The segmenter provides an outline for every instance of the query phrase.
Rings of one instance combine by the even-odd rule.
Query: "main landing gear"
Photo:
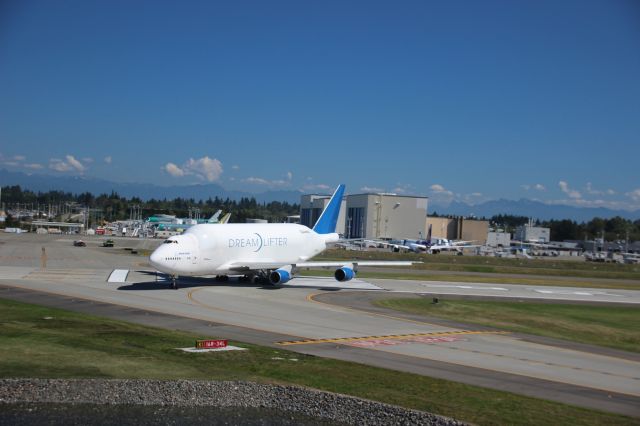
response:
[[[268,271],[261,270],[256,273],[248,274],[245,275],[240,278],[240,282],[248,283],[253,284],[269,284]]]
[[[172,275],[172,289],[177,290],[178,288],[177,281],[177,277],[174,275]]]

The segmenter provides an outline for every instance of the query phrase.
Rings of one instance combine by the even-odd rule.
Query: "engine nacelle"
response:
[[[354,278],[356,274],[354,270],[350,268],[346,267],[342,267],[338,269],[335,272],[334,276],[337,281],[342,282],[348,281]]]
[[[291,277],[290,272],[284,269],[279,269],[272,271],[269,276],[269,281],[270,279],[271,284],[275,285],[279,284],[283,284],[289,281],[290,281]]]

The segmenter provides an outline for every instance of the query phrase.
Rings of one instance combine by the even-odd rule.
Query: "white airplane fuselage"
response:
[[[276,269],[271,264],[287,265],[306,261],[326,249],[328,242],[338,241],[338,233],[319,234],[305,226],[296,224],[200,224],[191,227],[182,234],[165,240],[150,256],[150,262],[157,270],[172,275],[194,276],[213,275],[224,275],[241,273],[238,267],[244,264],[265,264],[264,269]]]

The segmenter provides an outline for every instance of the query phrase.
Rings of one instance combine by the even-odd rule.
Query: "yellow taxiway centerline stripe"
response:
[[[333,343],[342,343],[356,341],[383,339],[404,339],[416,337],[443,336],[466,334],[507,334],[510,332],[504,331],[468,331],[439,332],[406,334],[395,335],[375,336],[347,337],[341,338],[312,339],[292,341],[277,342],[278,345],[284,346],[306,344]]]

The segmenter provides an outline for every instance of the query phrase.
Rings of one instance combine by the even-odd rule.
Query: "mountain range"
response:
[[[3,186],[20,185],[22,189],[30,190],[36,192],[46,192],[54,190],[77,194],[88,192],[95,195],[115,193],[126,198],[137,197],[143,200],[156,199],[173,199],[177,198],[201,200],[218,197],[224,199],[228,198],[234,200],[254,197],[258,203],[274,201],[278,201],[299,204],[302,191],[268,191],[260,193],[251,193],[239,191],[230,191],[217,184],[202,184],[171,186],[165,186],[143,183],[121,183],[81,176],[57,176],[41,174],[28,174],[0,169],[0,184]]]
[[[301,191],[291,190],[269,191],[258,193],[253,193],[238,191],[230,191],[217,184],[168,186],[140,183],[120,183],[99,179],[80,176],[57,176],[41,174],[28,174],[0,169],[0,182],[1,186],[19,185],[23,188],[36,192],[44,192],[55,190],[77,194],[85,192],[89,192],[95,195],[114,192],[127,198],[136,197],[146,200],[153,198],[158,199],[173,199],[178,197],[198,200],[218,197],[224,199],[254,198],[260,203],[274,201],[293,203],[300,203]],[[632,220],[640,219],[640,210],[631,211],[602,208],[577,207],[555,204],[548,204],[527,199],[513,200],[499,199],[473,205],[455,201],[447,205],[439,205],[435,203],[429,203],[429,213],[437,212],[439,215],[470,216],[489,218],[494,215],[505,214],[524,216],[542,220],[557,219],[570,219],[580,222],[588,221],[595,217],[608,218],[618,216]]]
[[[523,216],[541,220],[560,219],[569,219],[579,222],[587,222],[595,217],[608,218],[619,216],[631,220],[640,219],[640,210],[631,211],[623,210],[616,210],[604,208],[579,207],[557,204],[547,204],[542,202],[526,199],[515,200],[497,199],[474,205],[458,202],[453,202],[447,206],[429,206],[429,213],[437,212],[439,215],[470,216],[490,218],[495,215],[500,214]]]

